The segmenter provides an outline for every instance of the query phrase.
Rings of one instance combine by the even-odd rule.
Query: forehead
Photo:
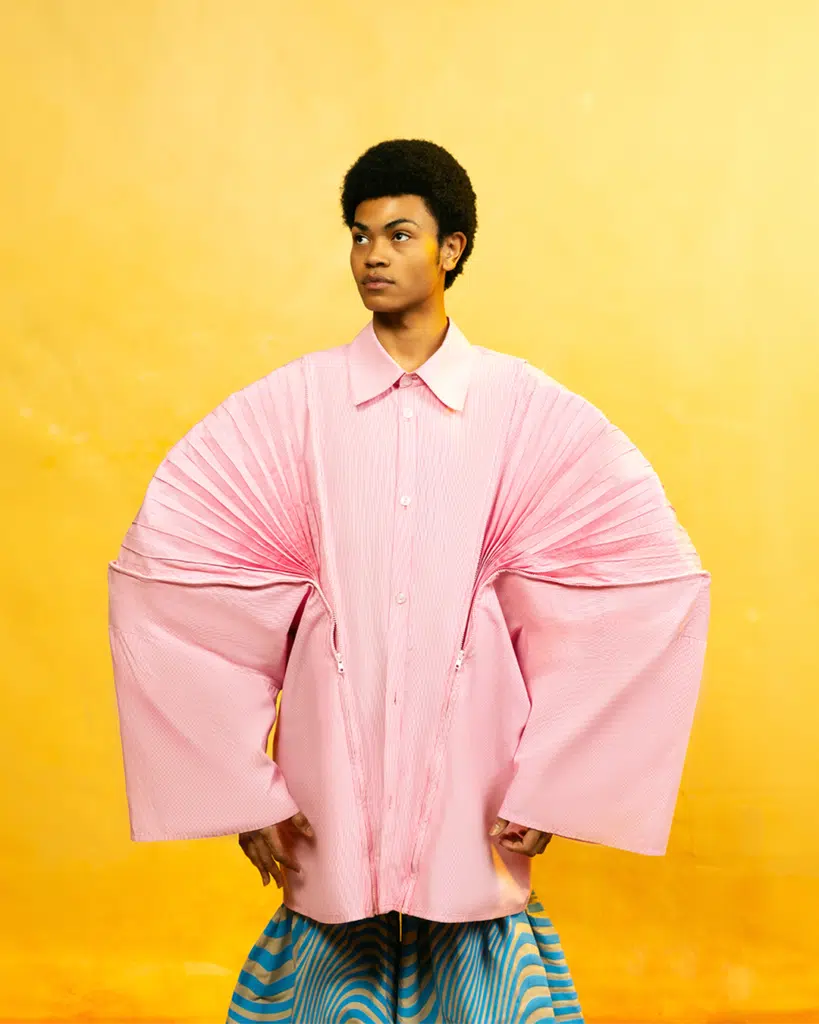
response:
[[[435,224],[434,218],[429,211],[424,200],[421,196],[411,194],[393,195],[364,200],[357,206],[354,219],[372,229],[377,229],[390,222],[403,217],[416,221],[421,227],[434,228]]]

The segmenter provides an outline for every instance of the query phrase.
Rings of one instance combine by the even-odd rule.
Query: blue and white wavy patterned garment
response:
[[[582,1024],[582,1013],[558,935],[533,889],[527,907],[519,913],[487,921],[444,923],[392,912],[339,925],[317,922],[292,911],[282,903],[251,950],[239,976],[229,1008],[226,1024],[371,1024],[531,1024],[552,1019],[568,1024]]]

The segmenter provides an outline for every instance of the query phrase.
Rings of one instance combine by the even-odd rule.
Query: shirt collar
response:
[[[450,317],[448,328],[442,344],[415,372],[444,404],[459,411],[463,409],[469,381],[473,353],[472,346]],[[395,361],[381,344],[374,330],[372,319],[349,344],[348,355],[350,380],[354,401],[356,405],[375,397],[391,387],[406,371]]]

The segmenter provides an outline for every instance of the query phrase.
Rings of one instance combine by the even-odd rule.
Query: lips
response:
[[[366,288],[377,290],[384,288],[392,284],[391,282],[381,278],[366,278],[363,283]]]

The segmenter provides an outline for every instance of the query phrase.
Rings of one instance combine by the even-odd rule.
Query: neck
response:
[[[373,312],[373,325],[376,336],[384,349],[407,372],[412,372],[422,365],[442,344],[448,328],[448,318],[442,303],[433,310],[404,311],[399,313],[385,313]]]

